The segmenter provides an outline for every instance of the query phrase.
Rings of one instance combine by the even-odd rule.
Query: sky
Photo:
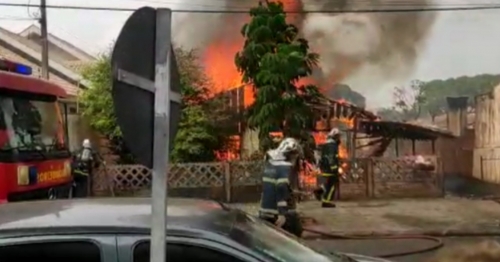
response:
[[[465,75],[473,75],[485,73],[500,74],[500,10],[484,10],[482,11],[468,11],[442,12],[438,16],[424,50],[420,56],[415,70],[406,82],[415,79],[424,80],[443,79]],[[124,22],[130,14],[129,12],[116,12],[49,9],[48,14],[48,22],[49,32],[92,54],[97,54],[110,48],[112,42],[117,36]],[[47,0],[47,5],[68,5],[136,8],[144,5],[157,6],[167,6],[173,8],[187,8],[182,2],[189,2],[187,9],[215,8],[223,2],[219,0],[83,0]],[[38,9],[34,8],[0,6],[0,26],[11,31],[18,32],[36,22],[33,18],[37,16]],[[372,108],[390,104],[392,100],[391,91],[393,87],[405,83],[386,83],[381,86],[366,88],[361,88],[368,99],[368,107]],[[0,3],[25,3],[38,4],[40,0],[0,0]],[[187,14],[174,14],[174,22],[179,21],[178,17]],[[456,3],[462,0],[439,0]]]

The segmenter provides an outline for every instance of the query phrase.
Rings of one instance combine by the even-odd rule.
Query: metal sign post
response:
[[[152,169],[152,205],[151,228],[151,262],[166,262],[167,195],[167,190],[169,155],[180,118],[181,99],[180,90],[180,77],[171,42],[171,29],[172,13],[170,9],[155,9],[148,7],[143,7],[132,14],[125,24],[115,44],[112,56],[113,76],[113,84],[112,93],[117,121],[120,127],[126,144],[139,163]]]
[[[153,152],[152,207],[151,242],[151,262],[166,262],[166,228],[167,206],[167,185],[168,177],[167,173],[169,161],[169,128],[168,126],[170,118],[170,68],[171,38],[171,10],[167,9],[158,9],[156,19],[155,70],[155,79],[154,83],[155,87],[154,118]]]

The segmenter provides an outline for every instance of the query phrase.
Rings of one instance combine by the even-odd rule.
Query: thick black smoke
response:
[[[406,79],[411,74],[435,20],[436,14],[431,12],[404,12],[400,13],[343,13],[339,14],[323,13],[314,13],[295,15],[294,19],[305,38],[309,40],[313,49],[320,54],[320,61],[323,80],[330,83],[355,79],[362,82],[365,78],[373,84],[396,80]],[[190,48],[197,48],[202,50],[211,43],[215,42],[219,43],[241,41],[240,29],[243,24],[248,21],[248,16],[244,14],[182,14],[176,18],[176,25],[174,36],[177,44]],[[367,9],[424,8],[433,4],[428,0],[301,0],[301,7],[305,10],[344,10]],[[219,6],[215,8],[216,2],[209,8],[234,10],[236,8],[248,8],[257,4],[258,0],[227,0],[217,2]],[[286,3],[295,0],[282,0]]]

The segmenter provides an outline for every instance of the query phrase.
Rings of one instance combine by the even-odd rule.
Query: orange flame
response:
[[[237,69],[234,60],[236,53],[242,49],[244,41],[243,37],[229,32],[226,37],[214,39],[202,53],[202,59],[207,77],[212,80],[213,86],[212,94],[216,94],[244,86],[244,106],[248,108],[255,100],[253,87],[245,85],[242,80],[241,74]],[[350,61],[342,61],[353,66],[347,66],[348,69],[338,72],[334,75],[329,76],[328,87],[332,83],[338,81],[343,78],[352,70],[357,67]],[[300,0],[287,0],[282,2],[286,11],[299,11],[303,9],[302,4]],[[248,16],[240,16],[238,19],[232,16],[225,21],[229,24],[243,23],[248,22]],[[298,24],[302,23],[303,15],[297,14],[292,14],[287,17],[288,23]],[[349,154],[345,145],[341,145],[339,154],[341,158],[347,159]],[[326,134],[316,133],[314,136],[317,144],[326,141]],[[318,84],[310,78],[300,80],[299,85]],[[348,119],[340,119],[350,127],[353,127],[353,121]],[[221,158],[234,158],[235,156],[224,154]],[[239,140],[233,144],[240,144]],[[324,92],[326,87],[321,88]]]
[[[214,40],[203,52],[202,57],[205,67],[205,74],[212,80],[214,87],[213,94],[215,94],[226,91],[245,86],[244,93],[244,104],[246,108],[254,102],[254,91],[252,87],[244,85],[241,74],[237,69],[234,60],[236,53],[242,49],[244,41],[243,37],[239,35],[236,37],[225,37]],[[282,1],[284,5],[285,10],[290,11],[298,11],[302,8],[300,0]],[[241,16],[237,19],[233,16],[227,18],[227,23],[232,24],[243,23],[248,22],[248,16]],[[288,22],[293,23],[297,23],[301,17],[297,14],[293,14],[288,17]]]

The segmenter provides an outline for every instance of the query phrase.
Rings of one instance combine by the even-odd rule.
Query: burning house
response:
[[[286,11],[290,11],[287,20],[297,26],[303,37],[309,41],[312,51],[318,52],[320,56],[319,67],[313,77],[307,80],[317,85],[325,93],[337,83],[344,83],[356,86],[357,91],[369,95],[377,91],[372,87],[388,81],[406,79],[412,72],[419,55],[435,20],[436,13],[430,12],[400,13],[396,12],[386,13],[316,13],[296,12],[306,10],[330,10],[377,9],[400,8],[393,0],[369,1],[338,1],[322,2],[315,0],[288,0],[283,2]],[[253,88],[245,85],[234,63],[235,54],[242,49],[244,39],[240,32],[242,27],[249,19],[247,14],[200,13],[198,14],[184,14],[177,22],[183,30],[175,30],[174,38],[179,44],[188,48],[196,48],[200,50],[206,73],[213,83],[213,94],[226,97],[228,110],[234,114],[228,124],[234,132],[236,155],[246,158],[259,149],[257,135],[254,131],[247,129],[243,117],[246,108],[254,102]],[[341,126],[345,133],[341,156],[351,161],[362,158],[375,157],[383,157],[390,143],[399,140],[416,140],[423,139],[434,141],[437,137],[450,135],[438,131],[402,123],[382,122],[372,113],[345,102],[328,99],[318,104],[310,106],[317,108],[317,124],[313,131],[316,142],[322,142],[325,138],[325,131],[334,126]],[[239,7],[246,8],[257,5],[258,0],[248,0],[236,1],[224,0],[222,8],[234,9]],[[431,0],[409,0],[405,7],[412,6],[422,8],[431,4]],[[364,171],[371,169],[365,166]]]
[[[310,105],[316,110],[316,126],[311,132],[317,144],[324,141],[329,130],[334,127],[341,127],[344,141],[341,145],[340,155],[343,161],[342,167],[345,172],[343,190],[343,198],[350,195],[354,197],[367,196],[376,196],[386,189],[398,196],[398,194],[407,196],[406,189],[415,192],[415,196],[436,196],[442,194],[442,163],[435,150],[436,141],[455,137],[452,133],[434,128],[409,123],[382,121],[373,113],[344,101],[325,99],[319,103]],[[240,157],[245,158],[258,149],[259,140],[256,133],[246,128],[245,121],[243,116],[245,109],[245,88],[241,87],[219,94],[227,97],[228,106],[235,116],[229,123],[234,131],[234,137],[238,142]],[[316,177],[307,169],[300,177],[304,190],[308,190],[316,185]],[[430,143],[432,150],[424,152],[420,152],[415,145],[422,143]],[[401,154],[399,147],[410,144],[410,154]],[[377,187],[376,185],[384,185],[384,187]]]
[[[307,80],[319,86],[324,93],[328,93],[328,89],[333,88],[335,83],[346,83],[355,82],[359,92],[371,94],[373,86],[387,81],[403,79],[410,75],[435,19],[435,13],[426,12],[410,13],[389,13],[382,15],[375,13],[299,13],[305,10],[349,10],[362,8],[377,9],[398,8],[391,0],[385,0],[374,2],[345,1],[319,2],[315,0],[288,0],[282,2],[286,11],[290,11],[287,20],[297,26],[303,37],[309,41],[312,51],[318,52],[320,56],[319,67],[313,77]],[[201,13],[199,14],[184,14],[176,20],[183,30],[174,30],[177,43],[188,48],[195,48],[201,50],[201,58],[205,66],[205,73],[213,82],[213,94],[220,94],[230,98],[229,107],[235,115],[241,115],[247,107],[253,103],[254,98],[252,87],[243,85],[241,74],[234,64],[235,54],[242,49],[244,39],[240,32],[243,25],[250,20],[247,14],[229,14]],[[240,122],[233,121],[233,126],[241,136],[245,155],[249,155],[256,150],[257,143],[256,136]],[[246,8],[257,5],[258,0],[229,1],[225,0],[220,8]],[[430,0],[410,0],[408,6],[424,7],[430,4]],[[353,123],[342,118],[343,125],[352,127]],[[317,135],[320,140],[322,135]],[[372,76],[377,76],[375,80]]]

